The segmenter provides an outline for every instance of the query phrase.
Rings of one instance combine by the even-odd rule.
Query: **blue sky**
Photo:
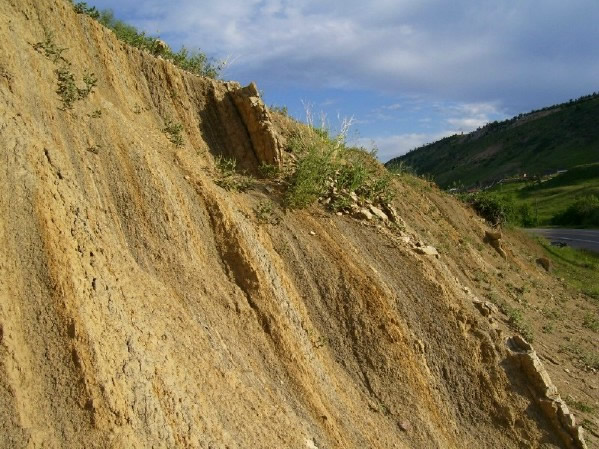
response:
[[[285,105],[295,118],[305,119],[305,104],[310,104],[315,116],[326,115],[329,126],[335,131],[343,118],[352,117],[355,121],[349,138],[357,144],[377,147],[379,159],[385,161],[424,143],[458,132],[469,132],[489,121],[498,120],[597,91],[599,82],[599,2],[594,0],[370,0],[319,1],[315,0],[89,0],[98,9],[111,8],[117,17],[167,41],[176,51],[182,44],[191,49],[199,48],[213,57],[231,61],[223,77],[246,84],[255,80],[267,104]]]

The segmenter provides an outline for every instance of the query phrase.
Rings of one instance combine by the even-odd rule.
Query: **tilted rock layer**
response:
[[[265,197],[258,191],[243,194],[224,191],[214,183],[214,156],[235,157],[248,171],[264,160],[277,164],[278,150],[256,154],[256,137],[236,104],[232,85],[196,77],[152,56],[121,44],[110,32],[84,15],[76,15],[67,1],[7,0],[0,1],[0,236],[0,447],[5,448],[409,448],[464,448],[563,447],[560,438],[526,387],[526,376],[510,361],[502,339],[466,298],[450,259],[420,256],[385,228],[323,213],[288,212],[278,225],[260,225],[253,216],[254,206]],[[79,88],[86,70],[99,79],[94,91],[65,110],[57,89],[57,62],[34,46],[44,38],[51,31]],[[452,204],[448,235],[454,225],[473,236],[482,231],[457,204]],[[183,124],[183,146],[175,146],[163,130],[168,122]],[[404,196],[419,210],[429,203],[425,196],[407,190]]]

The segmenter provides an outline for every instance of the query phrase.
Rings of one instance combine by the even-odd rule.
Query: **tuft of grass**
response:
[[[215,183],[226,190],[240,191],[242,192],[248,190],[253,184],[252,179],[248,176],[237,171],[237,161],[233,158],[226,158],[218,155],[215,161],[219,174]]]
[[[518,332],[531,343],[534,341],[534,335],[531,326],[525,319],[522,310],[511,306],[502,299],[497,296],[492,300],[508,318],[508,323],[514,330]],[[543,332],[548,333],[552,332],[553,328],[550,324],[543,328]]]
[[[290,149],[298,158],[295,170],[288,178],[288,189],[286,195],[286,205],[291,208],[305,208],[320,198],[332,192],[330,207],[334,210],[340,210],[348,207],[352,203],[351,194],[376,203],[387,203],[394,197],[394,191],[391,186],[392,175],[378,164],[372,155],[362,149],[347,147],[340,136],[331,137],[327,128],[310,128],[306,131],[297,134],[290,139]]]
[[[508,317],[510,325],[530,342],[532,343],[534,340],[534,336],[531,328],[528,322],[524,318],[522,310],[516,308],[508,307],[506,313]]]
[[[599,332],[599,318],[597,318],[596,314],[588,313],[584,315],[583,322],[583,326],[586,328],[591,330],[595,332]]]
[[[585,367],[589,367],[595,369],[599,369],[599,353],[596,351],[584,349],[580,344],[571,343],[570,344],[562,346],[559,351],[563,353],[567,353],[573,356],[580,363]]]
[[[182,133],[184,128],[182,124],[175,122],[170,119],[166,119],[165,127],[162,130],[167,136],[171,143],[173,143],[176,147],[180,147],[184,144]]]
[[[599,254],[588,251],[567,247],[560,248],[550,245],[548,241],[542,238],[537,239],[545,250],[546,254],[552,261],[555,275],[564,278],[568,284],[590,297],[599,302],[599,275]]]
[[[162,41],[159,38],[151,36],[122,21],[115,18],[114,13],[110,10],[98,10],[94,7],[88,6],[86,2],[81,2],[75,3],[70,0],[76,13],[87,15],[113,31],[118,39],[127,44],[168,60],[183,69],[196,75],[217,79],[219,78],[222,71],[227,65],[226,61],[216,61],[210,58],[204,53],[200,51],[191,51],[183,46],[179,51],[174,52]]]
[[[272,164],[268,164],[263,162],[258,168],[258,170],[261,176],[262,177],[266,179],[274,179],[279,177],[280,175],[280,170],[278,166]]]
[[[594,412],[596,408],[584,402],[576,400],[571,396],[566,397],[566,402],[568,406],[585,413],[592,413]]]

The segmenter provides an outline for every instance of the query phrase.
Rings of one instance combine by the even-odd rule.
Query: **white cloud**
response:
[[[469,132],[483,126],[496,118],[502,119],[506,117],[494,103],[464,103],[462,104],[455,104],[448,107],[441,107],[444,113],[449,116],[444,120],[448,125],[460,132]]]
[[[599,59],[595,46],[599,36],[596,18],[599,14],[599,3],[595,0],[573,0],[569,2],[553,0],[518,2],[499,0],[492,3],[467,0],[448,2],[444,0],[346,0],[342,1],[292,0],[175,0],[168,2],[161,0],[96,0],[95,5],[125,10],[134,24],[152,32],[159,30],[169,40],[192,47],[199,47],[219,57],[233,56],[237,59],[229,75],[246,81],[252,79],[316,88],[329,87],[357,87],[387,92],[421,92],[439,98],[451,98],[463,101],[499,100],[513,110],[542,105],[595,90]]]
[[[402,155],[413,149],[438,140],[444,137],[452,135],[456,133],[455,131],[445,131],[437,133],[408,133],[381,137],[365,138],[359,138],[354,144],[369,149],[377,148],[377,158],[384,162],[392,158]]]

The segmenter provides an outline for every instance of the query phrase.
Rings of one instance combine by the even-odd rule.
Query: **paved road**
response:
[[[531,229],[527,229],[527,231],[544,237],[550,241],[556,241],[565,243],[569,246],[577,248],[582,248],[596,252],[599,252],[599,230],[577,229],[545,228],[533,228]]]

